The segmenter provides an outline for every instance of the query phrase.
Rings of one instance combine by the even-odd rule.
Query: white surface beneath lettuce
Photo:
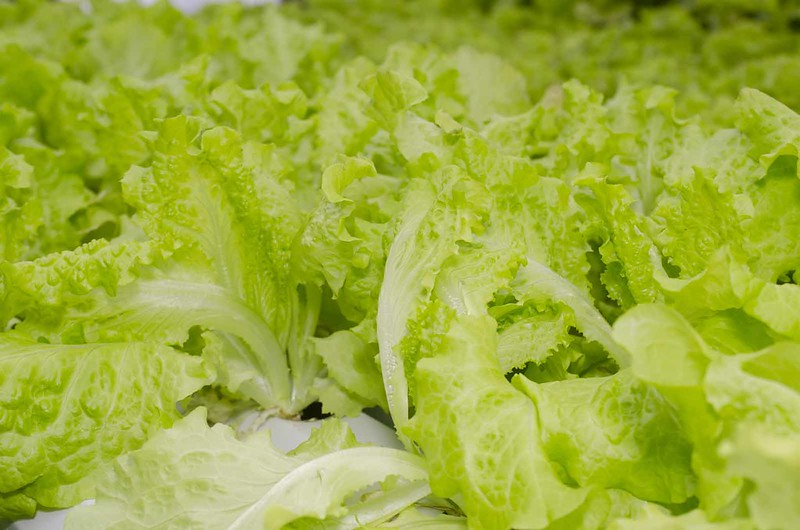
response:
[[[295,421],[274,417],[264,420],[263,425],[258,429],[268,429],[271,434],[271,439],[274,446],[281,451],[288,452],[307,440],[313,429],[321,424],[323,420],[301,421]],[[402,449],[402,445],[391,428],[364,413],[354,418],[344,418],[344,422],[350,427],[359,442],[385,447]],[[62,530],[64,522],[69,510],[56,510],[54,511],[39,511],[33,519],[17,521],[8,526],[6,530]],[[247,430],[252,425],[261,421],[257,413],[252,413],[239,424],[239,431]],[[82,504],[94,504],[91,499]]]

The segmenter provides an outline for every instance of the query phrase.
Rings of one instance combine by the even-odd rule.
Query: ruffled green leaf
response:
[[[204,409],[198,409],[171,429],[159,433],[140,449],[118,459],[101,480],[95,505],[75,509],[68,519],[66,528],[105,528],[117,526],[132,528],[154,528],[210,526],[217,528],[260,528],[279,529],[302,518],[312,518],[322,522],[333,518],[332,528],[355,528],[359,524],[386,519],[427,495],[426,472],[421,458],[395,449],[357,446],[344,425],[332,420],[312,434],[311,438],[289,454],[282,454],[271,445],[268,432],[257,432],[239,441],[231,428],[223,425],[208,427]],[[344,500],[368,486],[385,481],[391,477],[401,479],[375,499],[345,505]],[[348,515],[364,516],[346,523]]]
[[[201,360],[153,343],[47,344],[18,333],[8,332],[0,336],[0,362],[4,366],[0,392],[2,423],[0,466],[3,470],[0,488],[4,495],[24,495],[47,507],[66,507],[93,496],[97,478],[96,471],[116,456],[136,448],[157,431],[170,426],[179,416],[176,403],[209,382],[209,374]]]
[[[472,522],[480,528],[546,528],[549,524],[579,507],[587,496],[586,490],[571,488],[562,483],[554,470],[540,439],[541,427],[534,404],[523,394],[509,384],[503,376],[495,357],[496,341],[494,323],[489,317],[460,317],[448,332],[436,356],[419,362],[415,374],[417,393],[415,414],[404,431],[422,448],[429,463],[433,491],[438,495],[463,499],[458,503]]]

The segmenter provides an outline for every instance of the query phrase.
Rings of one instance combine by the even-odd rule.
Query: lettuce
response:
[[[5,515],[31,514],[38,504],[50,507],[69,507],[92,494],[100,468],[117,456],[137,447],[153,433],[169,425],[180,416],[174,404],[207,383],[209,379],[200,359],[181,355],[161,345],[150,343],[45,344],[19,333],[3,333],[0,350],[4,376],[2,381],[3,409],[2,453],[0,463],[3,469],[1,512]]]
[[[393,2],[316,0],[255,8],[223,3],[186,16],[163,1],[149,7],[100,1],[90,3],[0,2],[0,519],[15,520],[95,499],[69,513],[68,528],[268,528],[281,529],[442,528],[554,530],[647,529],[792,530],[800,525],[800,286],[800,100],[797,96],[797,14],[792,2],[549,2]],[[242,411],[300,421],[320,408],[325,416],[387,415],[404,450],[360,445],[338,418],[327,419],[305,444],[286,454],[274,448],[267,433],[232,429]]]
[[[156,435],[141,448],[118,460],[101,480],[95,505],[75,509],[69,516],[65,528],[106,528],[110,527],[149,528],[167,525],[187,527],[212,526],[222,528],[283,528],[287,525],[303,529],[306,519],[330,517],[329,528],[348,528],[382,519],[428,495],[426,472],[420,458],[396,449],[359,446],[346,425],[331,420],[313,433],[309,440],[287,455],[273,448],[266,432],[255,433],[243,440],[237,440],[232,430],[223,424],[208,428],[204,408],[196,410],[173,427]],[[377,493],[359,504],[343,506],[345,498],[367,486],[390,479],[403,481],[383,494]]]

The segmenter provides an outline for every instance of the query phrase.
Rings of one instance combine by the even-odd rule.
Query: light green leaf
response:
[[[229,355],[232,360],[219,373],[229,375],[223,383],[239,380],[246,385],[231,385],[267,407],[277,406],[296,413],[312,399],[307,392],[321,364],[308,347],[306,338],[314,332],[321,297],[317,287],[299,288],[288,267],[292,241],[300,226],[300,212],[286,189],[270,175],[269,152],[262,146],[244,143],[233,130],[221,128],[200,132],[198,122],[181,117],[165,121],[156,144],[157,153],[151,168],[132,168],[122,181],[126,199],[137,208],[136,218],[160,252],[170,258],[151,274],[153,280],[135,283],[112,299],[100,297],[76,314],[86,336],[118,333],[116,340],[161,340],[170,343],[183,341],[190,326],[199,325],[232,336],[226,341],[230,347],[216,350],[214,360],[223,365]],[[241,366],[248,376],[230,374]],[[199,135],[199,148],[192,142]],[[292,395],[292,383],[298,390]]]
[[[0,273],[4,279],[3,310],[0,316],[4,323],[14,315],[28,311],[40,319],[49,314],[63,314],[67,302],[99,288],[110,295],[114,295],[120,286],[125,286],[138,276],[143,268],[152,262],[154,254],[152,246],[135,241],[120,243],[110,243],[104,240],[95,240],[74,250],[49,254],[30,262],[0,263]]]
[[[376,176],[376,171],[374,165],[370,162],[366,160],[357,158],[347,158],[339,162],[331,165],[323,171],[321,188],[327,200],[332,203],[336,203],[348,200],[345,196],[342,195],[350,184],[355,181]]]
[[[328,369],[328,375],[350,392],[355,394],[370,404],[386,406],[385,396],[381,378],[380,368],[377,361],[378,351],[376,345],[368,343],[361,337],[349,329],[336,332],[328,337],[313,340],[316,353],[321,357]]]
[[[730,509],[742,487],[742,480],[725,469],[725,462],[719,455],[717,448],[723,428],[723,422],[708,402],[704,385],[707,370],[711,361],[712,354],[699,336],[677,311],[663,305],[646,304],[638,306],[624,314],[614,325],[614,338],[631,353],[633,374],[643,381],[652,384],[673,406],[686,438],[693,446],[692,467],[698,479],[697,492],[701,507],[713,516]]]
[[[0,465],[0,489],[3,493],[20,492],[47,507],[66,507],[93,496],[96,479],[95,471],[118,455],[138,447],[158,429],[168,427],[179,416],[175,403],[209,382],[209,374],[200,360],[156,344],[141,343],[107,344],[54,344],[40,343],[17,333],[0,334],[0,362],[4,366],[0,387],[2,422]]]
[[[665,306],[653,304],[644,304],[627,313],[614,324],[613,337],[634,355],[633,370],[636,376],[647,382],[670,387],[695,387],[701,384],[709,361],[706,355],[706,347],[702,340],[686,321],[676,311]],[[668,351],[670,355],[662,355],[662,351]]]
[[[406,197],[403,220],[398,228],[388,254],[378,305],[377,330],[384,384],[389,408],[396,425],[401,428],[409,417],[408,388],[403,359],[396,347],[407,333],[406,324],[421,304],[425,303],[433,290],[438,272],[446,260],[457,252],[459,244],[474,241],[474,232],[482,232],[482,218],[488,206],[487,190],[479,183],[472,180],[459,168],[448,166],[436,173],[435,177],[441,180],[441,188],[437,190],[430,183],[419,180],[414,181]]]
[[[328,377],[325,378],[319,378],[314,382],[313,389],[322,405],[323,412],[327,414],[332,414],[338,417],[356,417],[362,410],[371,404],[363,398],[349,391],[332,378]]]
[[[796,310],[800,305],[800,286],[791,283],[779,284],[772,283],[756,276],[747,267],[734,257],[726,249],[722,249],[709,262],[707,269],[695,277],[685,281],[663,278],[659,280],[673,305],[684,315],[691,320],[701,319],[717,312],[732,309],[740,309],[749,316],[761,322],[775,333],[797,340],[800,336],[800,319]]]
[[[736,519],[720,522],[711,521],[706,514],[698,509],[679,516],[672,516],[665,514],[654,514],[644,518],[631,520],[619,519],[613,522],[607,529],[611,530],[756,530],[756,526],[752,522],[742,519]]]
[[[759,352],[719,358],[709,366],[705,378],[707,400],[723,419],[732,423],[748,425],[758,425],[759,432],[782,434],[800,433],[800,385],[795,378],[800,372],[800,347],[799,343],[780,342]]]
[[[791,436],[775,436],[753,431],[744,431],[739,433],[734,442],[722,449],[729,459],[729,464],[733,471],[742,474],[750,480],[754,489],[746,501],[752,517],[758,528],[792,528],[800,524],[800,508],[796,500],[800,493],[800,436],[796,433]]]
[[[425,484],[427,475],[421,458],[399,450],[373,447],[351,447],[353,435],[342,437],[342,429],[337,422],[314,433],[309,441],[288,455],[279,452],[271,444],[267,432],[258,432],[238,441],[229,427],[222,425],[207,427],[204,409],[198,409],[171,429],[161,432],[140,449],[122,457],[106,473],[99,488],[96,505],[76,508],[68,517],[67,528],[227,528],[257,528],[279,529],[300,518],[341,518],[360,506],[343,504],[346,498],[366,487],[393,477],[403,479],[395,485],[404,495],[393,495],[391,489],[386,492],[385,504],[398,512],[427,494],[427,488],[407,488],[403,486]],[[394,515],[381,510],[376,500],[368,514],[380,519]],[[351,524],[339,528],[357,528]]]
[[[785,105],[760,91],[752,88],[744,88],[740,93],[735,105],[737,127],[748,135],[753,143],[753,151],[763,166],[768,168],[780,155],[800,156],[800,117]]]
[[[216,107],[214,114],[220,125],[226,125],[240,131],[245,139],[266,143],[271,142],[282,144],[288,141],[297,141],[297,137],[309,127],[309,123],[301,123],[307,111],[307,96],[296,86],[283,86],[278,89],[272,89],[268,84],[254,90],[246,90],[232,81],[228,81],[214,89],[209,95],[209,102]]]
[[[560,347],[570,341],[569,329],[574,323],[574,318],[571,312],[559,308],[538,312],[531,312],[523,310],[519,316],[505,317],[506,321],[498,333],[497,355],[501,370],[507,373],[516,368],[522,368],[529,362],[541,364]]]
[[[602,175],[604,168],[598,165],[591,165],[577,182],[588,187],[592,193],[591,197],[582,197],[581,202],[601,220],[603,239],[609,243],[605,255],[601,254],[607,266],[617,262],[620,268],[620,273],[631,295],[637,304],[658,301],[661,297],[656,279],[661,275],[665,275],[661,267],[660,258],[657,248],[646,234],[643,222],[635,211],[633,199],[623,185],[607,183]]]
[[[36,514],[37,504],[36,500],[23,493],[15,492],[10,493],[0,493],[0,520],[13,520],[30,518]]]
[[[415,414],[405,431],[423,450],[431,470],[431,484],[435,494],[447,497],[458,496],[460,506],[476,527],[489,529],[542,528],[579,507],[586,497],[586,490],[573,489],[561,483],[542,446],[540,426],[533,403],[506,381],[495,358],[496,341],[494,323],[490,317],[458,317],[449,331],[436,356],[419,362],[415,374],[417,393]]]
[[[544,265],[530,259],[526,267],[521,268],[513,286],[520,299],[540,300],[547,303],[558,302],[571,309],[574,315],[576,326],[586,337],[602,345],[611,355],[621,368],[630,365],[629,354],[619,346],[616,339],[612,337],[611,327],[601,314],[594,306],[591,299],[574,285]]]
[[[458,87],[466,101],[466,113],[472,122],[480,126],[498,115],[510,116],[524,111],[529,101],[524,77],[509,64],[503,61],[495,55],[482,53],[470,48],[461,48],[451,57],[458,71]]]
[[[729,438],[741,430],[760,433],[765,436],[796,436],[800,431],[800,388],[794,380],[800,369],[797,343],[779,342],[757,352],[725,355],[712,351],[676,311],[662,306],[637,306],[615,323],[614,336],[634,355],[633,372],[640,378],[653,384],[676,409],[676,414],[688,439],[695,447],[691,465],[698,476],[698,495],[701,507],[713,516],[741,513],[741,503],[758,503],[743,481],[750,476],[730,462]],[[771,495],[783,495],[783,488],[776,488]]]
[[[706,268],[710,257],[723,247],[738,249],[744,244],[741,229],[742,221],[734,205],[734,199],[731,194],[722,194],[718,192],[713,181],[703,176],[698,176],[683,186],[670,189],[658,202],[649,219],[652,223],[650,232],[662,253],[678,270],[681,277],[690,277],[699,274]]]
[[[403,179],[377,174],[374,166],[363,158],[342,158],[323,171],[322,190],[325,197],[311,213],[293,249],[293,267],[298,275],[329,286],[343,316],[357,323],[377,311],[377,299],[385,263],[384,238],[389,236],[392,217],[399,212]]]
[[[791,164],[783,164],[789,157],[781,157],[770,169],[767,175],[748,195],[748,200],[752,202],[751,219],[742,223],[746,236],[745,243],[747,252],[748,264],[755,275],[769,282],[791,282],[791,272],[800,269],[800,210],[797,206],[800,202],[800,181],[797,177],[797,159],[793,160]],[[737,248],[735,239],[731,239],[730,248]],[[778,168],[779,164],[784,167]]]
[[[544,445],[549,457],[563,467],[568,475],[580,485],[623,489],[642,499],[670,504],[681,504],[692,494],[694,478],[690,466],[691,449],[669,404],[654,388],[635,379],[628,369],[609,377],[584,378],[538,384],[520,376],[514,377],[513,384],[532,398],[538,411]]]
[[[428,96],[423,86],[413,78],[391,70],[386,71],[379,71],[364,78],[359,85],[364,92],[371,98],[372,111],[372,117],[388,128],[393,128],[397,119],[397,114],[402,112],[425,100]]]

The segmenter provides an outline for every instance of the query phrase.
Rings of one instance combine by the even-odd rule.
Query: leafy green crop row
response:
[[[33,1],[0,3],[0,478],[0,520],[97,500],[70,513],[68,528],[370,528],[790,530],[800,527],[800,130],[798,8],[793,2],[685,2],[650,8],[636,3],[327,1],[252,9],[222,4],[188,17],[161,3],[149,8],[97,1],[89,6]],[[291,418],[319,400],[325,412],[342,417],[376,406],[388,410],[406,451],[363,446],[333,417],[291,454],[275,451],[265,432],[236,432],[227,426],[246,408]]]

